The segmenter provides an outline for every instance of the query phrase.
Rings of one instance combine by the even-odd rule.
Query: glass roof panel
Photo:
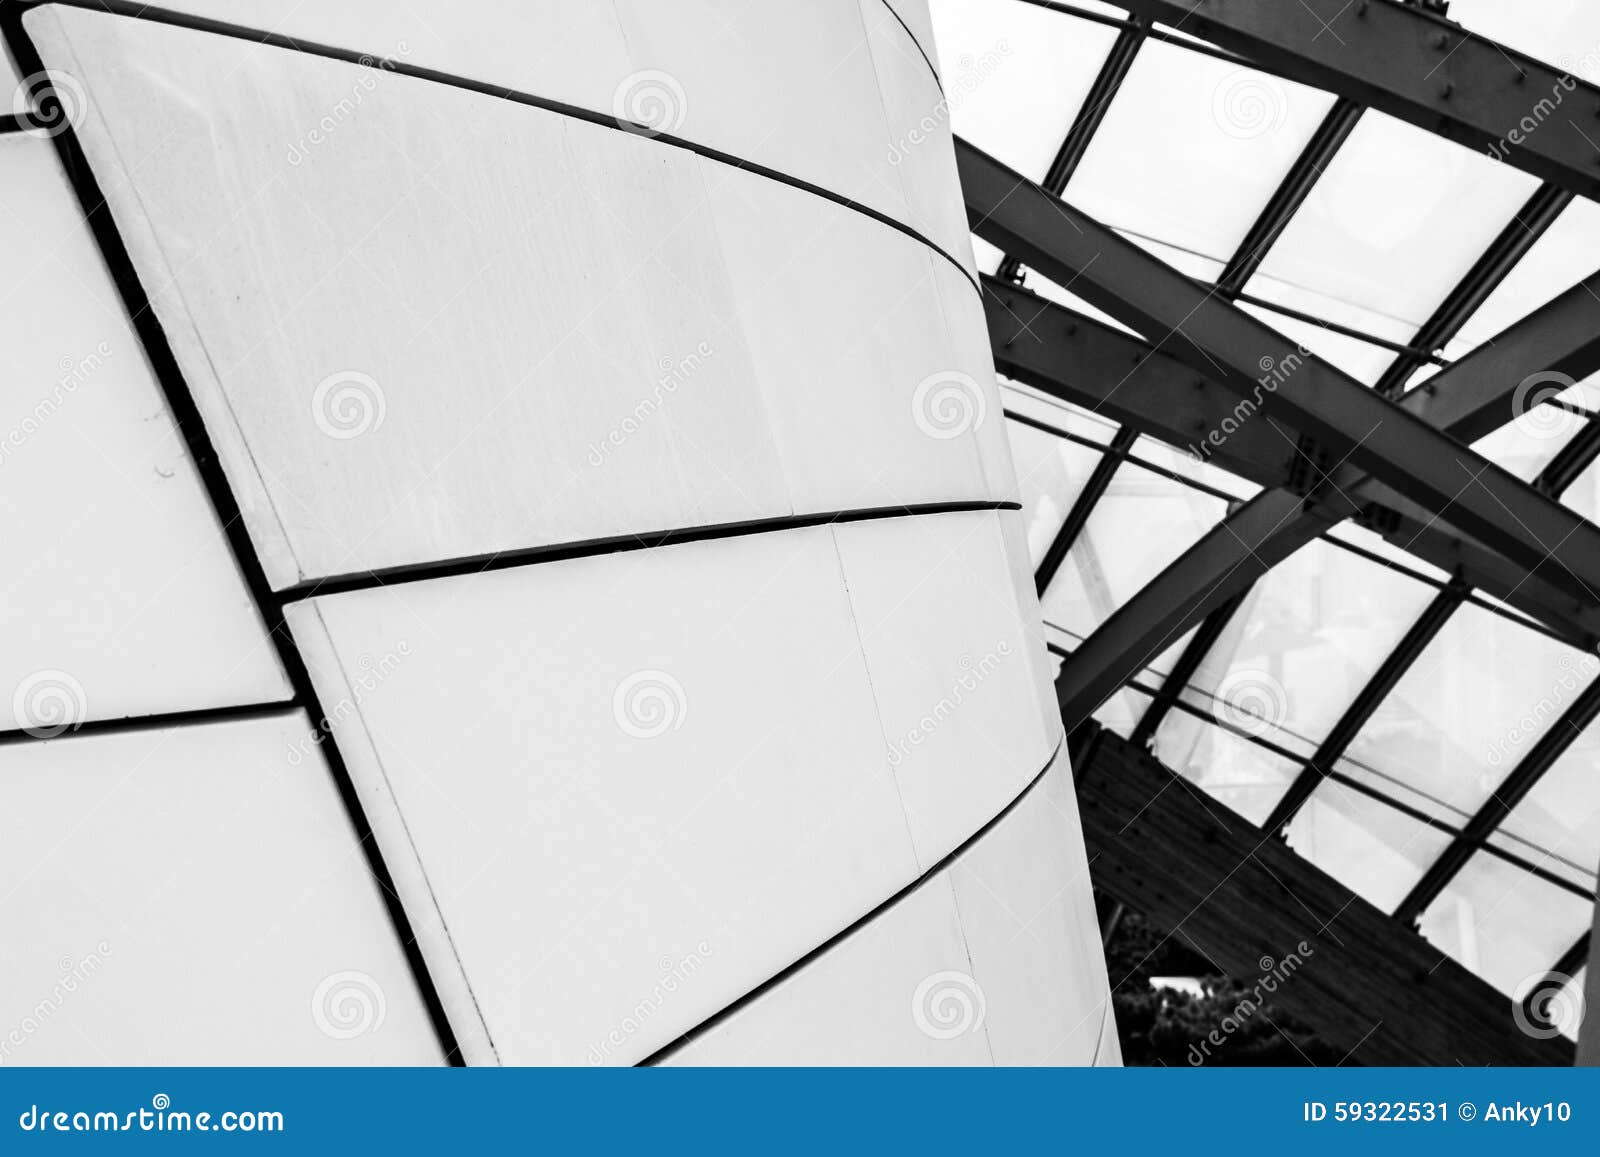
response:
[[[1132,455],[1154,466],[1167,470],[1199,485],[1221,491],[1241,500],[1246,500],[1260,491],[1260,486],[1155,439],[1141,435],[1132,449]]]
[[[1117,28],[1013,0],[931,0],[930,5],[953,131],[1036,182],[1043,179],[1118,34]]]
[[[1472,857],[1435,902],[1423,913],[1419,922],[1422,933],[1441,950],[1509,996],[1547,971],[1590,925],[1594,910],[1593,902],[1550,883],[1490,853],[1480,852]]]
[[[1393,544],[1369,529],[1347,521],[1333,528],[1327,537],[1359,548],[1440,584],[1447,582],[1450,576],[1446,572]]]
[[[1512,4],[1502,0],[1451,0],[1449,17],[1481,36],[1561,68],[1572,70],[1592,83],[1600,82],[1600,9],[1590,0],[1540,0],[1536,3]]]
[[[1085,482],[1101,457],[1101,452],[1067,439],[1054,436],[1015,421],[1008,421],[1008,432],[1022,500],[1022,513],[1031,559],[1036,567],[1065,520]]]
[[[1142,46],[1066,190],[1065,199],[1103,223],[1226,263],[1334,101],[1325,93],[1167,43],[1150,39]]]
[[[1392,912],[1425,870],[1443,851],[1451,836],[1400,810],[1337,781],[1324,779],[1289,825],[1286,837],[1291,848],[1384,912]]]
[[[1367,110],[1264,260],[1260,273],[1389,318],[1413,331],[1428,317],[1539,185],[1533,178],[1467,148],[1373,110]]]
[[[1594,675],[1596,660],[1493,612],[1470,603],[1459,608],[1372,716],[1347,750],[1351,759],[1411,787],[1423,797],[1466,813],[1475,812],[1528,748],[1553,725],[1563,709]],[[1435,815],[1445,814],[1436,804],[1428,809]]]
[[[1459,335],[1449,348],[1451,357],[1460,356],[1543,305],[1576,282],[1600,270],[1600,204],[1579,196],[1572,201],[1463,326]]]
[[[1488,436],[1472,444],[1472,448],[1521,479],[1531,482],[1585,423],[1586,419],[1568,409],[1546,403],[1533,406],[1516,420],[1503,426]]]
[[[1226,505],[1222,500],[1131,463],[1124,463],[1114,475],[1107,491],[1094,508],[1081,535],[1041,601],[1046,619],[1085,636],[1223,517]]]
[[[1124,687],[1109,699],[1094,715],[1097,720],[1120,737],[1127,738],[1149,705],[1152,697],[1134,688]]]
[[[1392,349],[1333,329],[1248,302],[1239,302],[1240,308],[1253,315],[1303,348],[1368,385],[1373,384],[1397,355]],[[1265,300],[1389,340],[1402,341],[1409,336],[1409,330],[1386,318],[1257,274],[1249,284],[1251,291]]]
[[[1257,735],[1309,757],[1436,592],[1423,583],[1323,541],[1313,541],[1257,581],[1240,610],[1195,672],[1194,687],[1210,699],[1219,718],[1253,703],[1260,708]]]
[[[1045,299],[1068,308],[1119,331],[1136,336],[1141,336],[1136,331],[1035,270],[1026,269],[1023,276],[1023,287]]]
[[[1044,423],[1056,429],[1103,445],[1109,442],[1119,429],[1117,424],[1080,407],[1045,394],[1019,382],[1000,377],[1003,404],[1006,409]]]
[[[1600,866],[1600,728],[1591,726],[1563,753],[1508,816],[1490,840],[1501,847],[1588,888],[1594,888],[1596,868]]]
[[[1154,752],[1160,761],[1254,824],[1262,824],[1302,768],[1300,764],[1265,748],[1240,735],[1181,710],[1168,711],[1154,737]]]

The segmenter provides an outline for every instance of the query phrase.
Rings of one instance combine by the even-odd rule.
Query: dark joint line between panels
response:
[[[958,845],[909,883],[885,899],[868,912],[767,979],[741,995],[638,1063],[639,1066],[654,1066],[667,1059],[681,1047],[720,1024],[789,978],[936,878],[1015,810],[1041,783],[1061,753],[1067,741],[1063,735],[1043,766],[1004,807]]]
[[[555,100],[429,68],[409,64],[379,55],[354,51],[227,22],[121,0],[28,0],[7,5],[12,26],[21,31],[21,16],[36,6],[55,4],[176,27],[323,58],[442,85],[509,102],[535,108],[611,130],[649,138],[808,193],[857,212],[914,239],[950,263],[981,296],[981,288],[970,270],[954,255],[915,228],[876,209],[805,180],[733,154],[634,122]]]
[[[304,711],[307,706],[297,699],[280,701],[202,708],[137,716],[62,722],[58,724],[0,731],[0,746],[48,742],[114,734],[124,734],[227,722],[237,722]]]
[[[925,63],[933,80],[942,97],[946,95],[942,80],[936,67],[919,40],[889,0],[880,0],[883,6],[900,26]]]
[[[540,546],[343,574],[296,584],[273,595],[280,605],[318,597],[444,578],[520,568],[580,558],[653,549],[760,534],[894,518],[990,511],[1020,511],[1019,502],[975,500],[871,508],[750,520],[692,528],[613,536],[577,542]]]
[[[294,700],[318,720],[326,718],[305,663],[288,630],[282,606],[275,597],[250,540],[239,507],[198,408],[71,124],[50,138],[130,324],[136,334],[213,509],[233,557],[291,687]],[[444,1055],[453,1066],[463,1064],[459,1046],[411,926],[339,748],[329,736],[320,748],[404,953]],[[0,32],[23,76],[45,75],[44,65],[22,22],[27,6],[0,3]]]

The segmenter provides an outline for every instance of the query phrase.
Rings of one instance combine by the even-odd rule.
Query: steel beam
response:
[[[1155,345],[1260,409],[1331,445],[1347,446],[1350,465],[1388,484],[1434,513],[1448,512],[1450,523],[1532,572],[1551,559],[1546,579],[1580,597],[1595,598],[1600,586],[1600,529],[1459,443],[1427,421],[1296,346],[1285,337],[958,138],[957,157],[971,225],[977,233],[1140,332],[1156,337]]]
[[[1304,499],[1286,490],[1266,490],[1234,511],[1120,607],[1064,661],[1056,686],[1058,703],[1068,732],[1091,717],[1094,711],[1124,683],[1189,629],[1193,624],[1249,587],[1250,583],[1334,524],[1338,518],[1307,510]]]
[[[1232,977],[1246,982],[1267,972],[1276,979],[1270,998],[1327,1039],[1351,1049],[1351,1062],[1369,1064],[1571,1064],[1574,1048],[1562,1038],[1535,1039],[1518,1030],[1513,1001],[1288,848],[1120,737],[1091,723],[1073,735],[1071,749],[1091,875],[1096,888],[1143,914],[1157,927],[1184,936]]]
[[[1005,375],[1195,454],[1263,487],[1308,490],[1333,463],[1338,448],[1326,447],[1320,455],[1294,428],[1251,409],[1235,396],[1144,341],[998,279],[984,277],[985,307],[995,364]],[[1600,644],[1600,604],[1558,589],[1471,539],[1418,506],[1369,481],[1346,491],[1324,485],[1324,502],[1336,515],[1357,517],[1395,545],[1536,618],[1570,644],[1590,651]],[[1562,364],[1579,368],[1579,352],[1600,369],[1600,343],[1589,339],[1600,330],[1600,303],[1578,287],[1527,321],[1510,328],[1483,351],[1436,376],[1443,388],[1419,387],[1401,401],[1431,420],[1437,413],[1452,434],[1458,429],[1481,436],[1515,416],[1512,400],[1518,378],[1541,364],[1541,348],[1549,348]],[[1530,340],[1530,331],[1549,336],[1551,316],[1561,319],[1569,341],[1564,350]],[[1595,330],[1582,330],[1580,301],[1590,303]],[[1205,436],[1213,431],[1227,434],[1214,445]]]
[[[1384,0],[1295,0],[1281,3],[1258,0],[1121,0],[1123,6],[1141,17],[1165,23],[1272,69],[1441,135],[1581,195],[1600,199],[1600,150],[1591,127],[1600,101],[1600,89],[1538,60],[1474,34],[1455,23],[1415,7]]]

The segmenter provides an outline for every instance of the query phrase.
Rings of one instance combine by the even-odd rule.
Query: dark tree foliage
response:
[[[1135,912],[1126,911],[1105,949],[1124,1063],[1131,1066],[1252,1065],[1280,1066],[1333,1065],[1343,1061],[1345,1050],[1335,1048],[1269,998],[1253,1010],[1240,1002],[1253,999],[1258,977],[1236,978],[1222,975],[1216,966],[1177,936],[1166,937]],[[1151,976],[1192,976],[1202,981],[1205,996],[1150,987]]]

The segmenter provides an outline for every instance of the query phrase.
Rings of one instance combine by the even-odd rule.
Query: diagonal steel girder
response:
[[[1593,130],[1600,89],[1558,68],[1477,35],[1455,23],[1417,7],[1378,0],[1118,0],[1137,16],[1168,24],[1275,71],[1421,127],[1581,195],[1600,199],[1600,135]]]
[[[1232,394],[1146,342],[998,278],[984,276],[985,308],[995,364],[1003,374],[1190,452],[1262,486],[1309,492],[1333,462],[1318,463],[1296,429],[1260,414]],[[1541,390],[1561,388],[1548,365],[1577,378],[1600,370],[1600,298],[1588,291],[1600,283],[1600,274],[1574,287],[1401,399],[1402,403],[1463,440],[1474,440],[1515,419]],[[1339,517],[1354,517],[1396,546],[1536,618],[1571,645],[1591,650],[1600,644],[1600,603],[1574,597],[1506,560],[1381,484],[1347,477],[1319,487],[1318,503]],[[1299,530],[1306,542],[1320,532],[1320,521],[1285,525],[1281,533]],[[1327,447],[1336,460],[1344,451]]]
[[[1540,571],[1548,582],[1576,598],[1595,600],[1600,586],[1600,529],[1471,450],[1408,409],[1382,397],[1113,232],[958,137],[955,148],[970,222],[976,233],[1140,332],[1156,337],[1155,347],[1249,402],[1269,419],[1278,419],[1332,446],[1349,447],[1345,465],[1377,479],[1529,572]]]

